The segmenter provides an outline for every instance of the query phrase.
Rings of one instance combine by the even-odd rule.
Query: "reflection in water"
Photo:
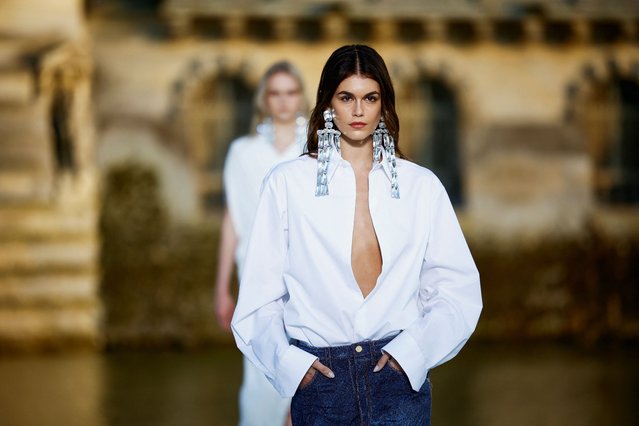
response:
[[[438,368],[433,371],[434,403],[433,426],[568,426],[639,425],[639,413],[635,405],[639,398],[639,367],[636,362],[639,354],[639,348],[589,349],[568,346],[546,345],[537,346],[530,343],[519,347],[498,345],[469,345],[455,360]]]
[[[103,410],[109,426],[173,425],[177,426],[188,425],[230,425],[237,424],[237,397],[241,376],[241,356],[233,348],[226,348],[207,353],[132,353],[107,355],[104,359],[104,367],[106,388],[104,392]]]
[[[10,426],[75,426],[165,426],[233,425],[237,423],[237,394],[240,382],[241,356],[231,347],[205,352],[175,352],[165,353],[143,352],[0,358],[0,424]],[[552,426],[556,425],[587,426],[603,425],[630,426],[639,424],[639,411],[634,407],[639,399],[639,348],[587,349],[556,345],[520,346],[471,343],[454,361],[434,370],[432,376],[434,396],[433,426]]]
[[[45,357],[0,358],[0,426],[43,426],[47,425],[86,426],[107,426],[101,407],[104,389],[102,361],[98,355],[57,355]]]

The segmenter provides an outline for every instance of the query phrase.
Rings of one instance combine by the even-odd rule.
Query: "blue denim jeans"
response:
[[[431,382],[427,380],[418,392],[413,390],[405,373],[394,368],[388,363],[381,371],[374,373],[373,369],[382,354],[381,348],[387,344],[392,338],[375,341],[366,341],[345,346],[317,348],[298,342],[293,342],[296,346],[318,357],[320,361],[334,372],[336,378],[330,379],[317,372],[309,384],[296,391],[291,404],[292,425],[314,426],[379,425],[430,426],[431,408]]]

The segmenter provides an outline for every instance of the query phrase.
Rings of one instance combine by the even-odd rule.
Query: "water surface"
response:
[[[234,348],[220,348],[215,350],[188,352],[124,352],[100,354],[75,354],[0,358],[0,426],[168,426],[233,425],[237,423],[237,396],[241,375],[241,358]],[[452,361],[434,370],[431,375],[434,395],[433,426],[634,426],[639,425],[639,411],[636,407],[639,396],[639,347],[623,347],[591,349],[562,345],[533,345],[475,344],[471,343]]]

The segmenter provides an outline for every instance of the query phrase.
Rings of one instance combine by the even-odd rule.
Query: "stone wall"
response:
[[[294,16],[283,19],[260,9],[235,13],[231,20],[211,2],[166,2],[161,14],[139,26],[113,10],[98,10],[91,19],[99,78],[95,100],[100,120],[100,150],[116,145],[115,134],[123,141],[136,137],[125,122],[135,122],[159,150],[192,165],[195,179],[183,187],[197,199],[197,155],[187,147],[193,142],[183,130],[198,109],[194,96],[219,75],[234,75],[253,87],[264,69],[277,59],[288,58],[300,68],[307,82],[306,97],[312,102],[323,63],[335,48],[345,43],[362,42],[373,44],[385,58],[394,79],[403,134],[400,144],[409,157],[417,154],[426,136],[420,128],[423,112],[415,114],[416,100],[411,97],[420,81],[437,81],[452,92],[458,109],[459,154],[464,201],[457,210],[482,274],[486,307],[476,335],[480,338],[577,338],[590,341],[606,338],[636,338],[638,304],[636,294],[637,227],[637,206],[609,206],[595,198],[593,186],[594,165],[591,154],[596,137],[578,118],[581,104],[587,98],[589,80],[583,76],[591,69],[603,80],[609,78],[608,65],[613,62],[630,78],[639,78],[635,70],[639,63],[636,26],[617,15],[605,15],[599,4],[589,4],[580,17],[552,7],[551,16],[535,15],[511,18],[503,4],[490,3],[495,15],[483,13],[447,17],[446,10],[417,17],[396,13],[386,20],[349,7],[329,8],[313,16],[305,15],[303,4],[291,9]],[[198,223],[198,203],[190,216],[177,216],[169,206],[180,203],[159,185],[168,221]],[[611,39],[598,24],[598,16],[612,21]],[[166,166],[155,167],[157,176],[170,176]],[[193,253],[193,267],[199,270],[199,256]],[[214,230],[217,216],[206,216]],[[611,231],[611,223],[625,231]],[[105,277],[104,288],[114,282]]]
[[[84,11],[84,1],[78,0],[3,0],[0,4],[0,34],[7,35],[22,39],[38,38],[42,40],[59,40],[80,39],[86,35]]]
[[[82,37],[81,1],[50,2],[4,1],[0,6],[0,91],[0,229],[0,350],[20,350],[63,349],[71,347],[96,348],[100,346],[99,326],[101,307],[98,298],[96,171],[93,158],[92,61]],[[42,14],[49,14],[51,19],[33,20],[35,10]]]
[[[333,50],[344,43],[368,43],[378,49],[388,64],[395,85],[402,130],[400,144],[407,155],[418,160],[430,141],[435,89],[443,91],[455,118],[452,125],[461,188],[457,211],[482,274],[485,308],[476,337],[489,339],[574,338],[586,340],[639,338],[639,270],[639,211],[636,204],[609,204],[597,194],[610,176],[597,165],[619,113],[600,89],[619,75],[631,82],[639,81],[639,11],[628,0],[524,4],[506,1],[474,2],[376,2],[376,9],[367,2],[291,2],[292,7],[275,9],[269,2],[236,1],[231,15],[225,1],[167,0],[158,8],[123,7],[136,2],[27,1],[5,0],[0,5],[0,245],[0,348],[36,348],[75,345],[97,347],[104,341],[115,346],[199,345],[230,341],[214,324],[212,300],[220,209],[206,210],[202,188],[219,188],[219,170],[204,170],[212,143],[229,143],[213,140],[210,115],[233,107],[207,95],[211,86],[229,77],[251,89],[269,64],[286,57],[299,67],[307,83],[305,95],[312,104],[322,65]],[[33,19],[34,10],[50,19]]]

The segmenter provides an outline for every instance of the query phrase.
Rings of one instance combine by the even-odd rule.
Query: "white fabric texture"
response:
[[[246,249],[258,201],[260,188],[263,179],[271,167],[280,162],[297,157],[301,154],[303,147],[298,140],[281,153],[277,151],[267,137],[258,134],[239,138],[231,143],[225,162],[224,171],[224,180],[226,203],[238,241],[235,257],[238,272],[241,272],[245,257]],[[282,398],[269,383],[262,372],[245,359],[243,377],[239,398],[240,418],[240,426],[279,426],[284,425],[290,404],[290,398]]]
[[[391,199],[390,171],[385,161],[374,165],[369,175],[369,208],[382,255],[383,265],[374,290],[364,298],[354,277],[351,265],[351,252],[355,206],[355,174],[350,164],[334,151],[329,166],[329,196],[315,197],[317,160],[307,155],[276,166],[264,180],[242,275],[239,298],[232,323],[232,327],[238,347],[265,375],[282,396],[292,396],[315,357],[290,343],[293,338],[318,347],[345,345],[369,339],[375,340],[400,334],[384,348],[402,365],[415,391],[423,385],[429,370],[455,356],[473,332],[482,308],[479,275],[448,197],[441,183],[431,171],[405,160],[397,160],[401,199]]]
[[[261,184],[265,176],[272,167],[281,162],[296,158],[302,153],[303,146],[299,141],[291,145],[282,152],[278,152],[265,136],[257,134],[239,138],[231,142],[224,165],[224,184],[226,204],[230,214],[238,240],[238,244],[235,255],[238,273],[242,271],[249,236],[257,207]]]

